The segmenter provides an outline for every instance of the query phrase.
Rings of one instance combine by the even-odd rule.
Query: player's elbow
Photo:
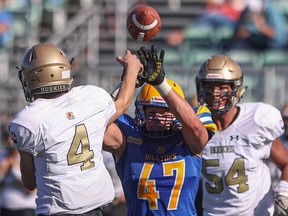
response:
[[[195,128],[191,131],[188,130],[185,132],[184,133],[185,129],[183,130],[185,139],[191,150],[194,154],[201,154],[204,149],[206,146],[209,140],[209,136],[207,131],[204,127],[204,131],[203,128],[199,127],[200,128]]]

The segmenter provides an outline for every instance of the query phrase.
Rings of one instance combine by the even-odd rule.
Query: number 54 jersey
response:
[[[245,103],[236,105],[240,108],[239,116],[229,127],[222,131],[218,130],[208,143],[203,153],[202,171],[203,177],[203,201],[204,215],[241,216],[255,215],[256,216],[273,215],[273,211],[274,199],[271,184],[271,175],[269,169],[264,161],[269,158],[271,149],[272,142],[283,134],[283,121],[280,112],[270,105],[261,103]]]

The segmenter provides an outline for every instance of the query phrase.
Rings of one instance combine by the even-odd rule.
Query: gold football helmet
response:
[[[164,138],[169,136],[173,134],[178,131],[181,127],[181,125],[174,115],[168,119],[167,117],[165,121],[167,122],[172,120],[172,122],[171,126],[169,130],[155,131],[148,131],[146,128],[146,122],[148,125],[148,123],[147,119],[151,117],[149,115],[145,113],[145,107],[149,106],[169,108],[167,104],[160,94],[159,93],[154,86],[151,85],[146,83],[140,90],[137,96],[137,98],[135,102],[136,109],[135,110],[135,116],[136,123],[139,127],[141,132],[147,136],[155,138]],[[180,86],[175,82],[169,79],[167,79],[169,85],[184,99],[185,99],[184,93],[183,92]],[[158,117],[153,117],[154,119]]]
[[[69,91],[71,87],[74,77],[71,72],[71,64],[68,59],[66,55],[62,50],[55,46],[51,44],[45,43],[35,45],[26,52],[22,61],[21,67],[19,70],[19,78],[23,87],[26,100],[30,102],[34,101],[34,95],[46,94]]]
[[[243,94],[247,87],[243,87],[243,73],[239,65],[232,59],[228,56],[224,55],[215,55],[206,61],[202,65],[196,77],[196,81],[197,95],[200,105],[207,105],[210,110],[217,115],[220,115],[226,112],[231,108],[237,104],[240,100]],[[213,108],[212,104],[207,104],[206,97],[209,97],[213,95],[213,92],[206,92],[203,87],[203,83],[214,83],[212,82],[231,84],[232,92],[228,94],[222,95],[220,97],[228,97],[229,99],[224,108]]]

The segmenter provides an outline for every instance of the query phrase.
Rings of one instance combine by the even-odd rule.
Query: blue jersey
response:
[[[122,183],[128,207],[128,216],[171,215],[188,215],[190,216],[197,215],[194,203],[198,187],[202,161],[201,157],[193,154],[186,143],[181,132],[176,135],[164,140],[150,138],[141,133],[131,117],[127,115],[123,115],[117,121],[118,126],[120,127],[126,138],[127,144],[126,149],[119,161],[116,164],[117,171]]]

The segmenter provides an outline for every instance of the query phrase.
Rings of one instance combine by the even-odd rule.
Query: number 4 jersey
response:
[[[241,108],[237,119],[227,128],[223,131],[218,131],[208,143],[203,153],[203,162],[202,166],[203,180],[203,199],[204,215],[241,216],[255,215],[256,216],[273,215],[273,207],[274,201],[273,192],[271,188],[271,175],[269,169],[264,161],[270,157],[271,143],[283,133],[283,122],[279,111],[269,105],[261,103],[244,103],[236,105]]]
[[[55,214],[78,214],[86,212],[108,203],[113,199],[115,194],[112,182],[109,174],[104,165],[101,153],[104,133],[108,122],[110,118],[115,112],[115,106],[109,94],[102,89],[94,86],[81,86],[70,89],[71,91],[55,99],[38,99],[17,114],[10,124],[10,132],[18,149],[33,154],[34,159],[38,198],[36,200],[37,205],[36,214],[42,214],[46,215]]]

